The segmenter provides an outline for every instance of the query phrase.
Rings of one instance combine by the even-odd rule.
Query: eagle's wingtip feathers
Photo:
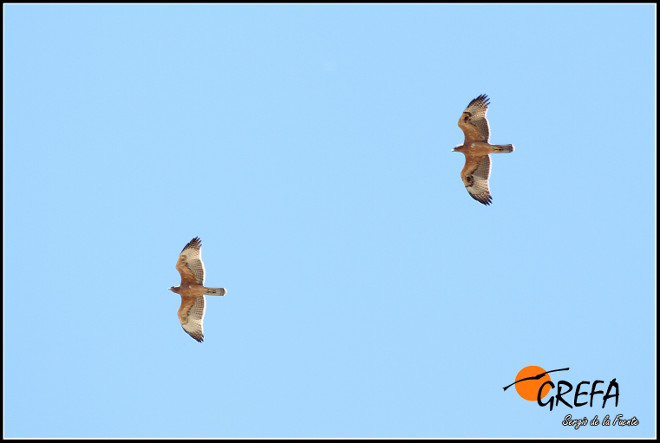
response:
[[[196,236],[191,241],[186,244],[182,251],[182,252],[189,247],[198,249],[201,248],[202,244],[201,240],[200,238]]]

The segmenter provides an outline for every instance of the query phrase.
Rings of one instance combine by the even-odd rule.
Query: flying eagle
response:
[[[205,269],[201,256],[201,240],[196,236],[185,246],[179,256],[176,267],[181,276],[181,286],[168,288],[181,296],[181,303],[178,314],[183,329],[198,342],[203,342],[203,319],[205,312],[205,295],[225,295],[227,291],[223,288],[210,288],[203,286]]]
[[[489,205],[492,201],[489,189],[488,180],[491,168],[490,153],[509,153],[514,151],[514,146],[510,144],[504,145],[493,145],[488,143],[489,137],[489,126],[486,117],[489,100],[486,95],[482,94],[470,102],[458,121],[458,125],[465,134],[464,144],[454,147],[453,152],[462,152],[465,156],[465,164],[461,172],[461,177],[468,192],[474,199],[485,205]]]

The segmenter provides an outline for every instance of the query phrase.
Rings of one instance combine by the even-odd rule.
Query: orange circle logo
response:
[[[524,399],[531,401],[537,401],[540,387],[547,381],[552,380],[543,368],[536,366],[528,366],[520,370],[515,379],[516,382],[515,387],[518,394]],[[545,385],[541,394],[541,398],[543,398],[550,392],[550,385]],[[539,375],[543,373],[543,377]]]

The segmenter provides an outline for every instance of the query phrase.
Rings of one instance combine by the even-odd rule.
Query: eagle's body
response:
[[[489,127],[486,114],[489,103],[487,96],[482,94],[470,102],[458,121],[458,125],[464,133],[465,137],[463,144],[455,147],[452,151],[464,153],[466,159],[465,164],[461,172],[461,178],[467,190],[474,199],[488,206],[493,201],[489,190],[488,179],[490,174],[491,164],[489,154],[496,153],[508,153],[514,150],[513,145],[493,145],[489,143]]]
[[[463,153],[467,156],[476,157],[485,155],[489,155],[492,151],[491,145],[483,142],[476,141],[469,144],[465,144],[458,146],[454,148],[454,151]]]
[[[184,247],[177,262],[176,267],[181,276],[181,284],[177,287],[172,287],[169,289],[181,296],[181,303],[178,314],[183,329],[196,340],[199,342],[203,342],[203,319],[205,312],[205,295],[225,295],[227,291],[223,288],[208,288],[203,285],[205,269],[201,257],[201,240],[196,236]]]

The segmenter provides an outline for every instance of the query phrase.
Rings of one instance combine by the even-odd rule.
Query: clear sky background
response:
[[[656,7],[643,5],[4,5],[4,435],[10,437],[647,437],[655,436],[656,346],[656,202]],[[514,143],[515,153],[493,156],[490,207],[469,197],[459,176],[465,157],[450,150],[464,139],[456,121],[470,100],[483,93],[490,95],[491,143]],[[502,387],[513,382],[518,371],[530,365],[571,370],[552,374],[554,381],[618,380],[619,406],[596,397],[594,406],[543,408]],[[200,235],[208,285],[228,288],[226,297],[207,297],[204,343],[197,343],[181,329],[176,313],[181,299],[167,289],[180,281],[174,264],[184,244]],[[578,418],[621,414],[640,421],[637,427],[564,427],[561,422],[567,413]]]

